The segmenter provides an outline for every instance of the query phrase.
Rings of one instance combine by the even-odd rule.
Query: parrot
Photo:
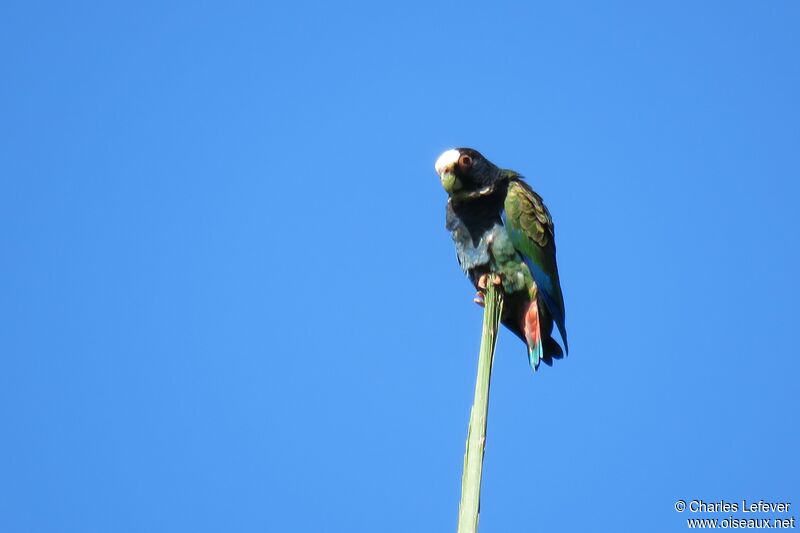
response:
[[[504,295],[505,301],[501,322],[526,344],[529,364],[535,372],[541,361],[551,367],[554,359],[561,359],[568,350],[564,301],[558,273],[553,219],[542,199],[517,171],[500,168],[472,148],[454,148],[444,152],[435,162],[435,169],[448,196],[445,222],[454,242],[459,265],[478,291],[475,302],[481,305],[490,277]],[[552,336],[554,322],[559,332],[564,350]]]

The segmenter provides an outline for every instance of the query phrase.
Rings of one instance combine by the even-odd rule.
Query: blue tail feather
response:
[[[538,369],[539,364],[543,357],[542,346],[542,342],[537,342],[532,346],[528,346],[528,355],[529,363],[531,367],[534,372]]]

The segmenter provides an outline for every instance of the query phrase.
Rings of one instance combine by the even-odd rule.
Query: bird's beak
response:
[[[450,194],[462,188],[462,184],[455,174],[455,167],[460,155],[459,150],[452,149],[443,153],[437,160],[435,164],[436,171],[440,178],[443,187],[448,194]]]
[[[457,179],[456,175],[451,171],[445,171],[440,174],[440,179],[443,187],[448,194],[453,193],[462,188],[461,182]]]

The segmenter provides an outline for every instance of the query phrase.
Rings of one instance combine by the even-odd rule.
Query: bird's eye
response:
[[[459,165],[464,168],[469,168],[471,167],[473,162],[472,158],[468,155],[465,154],[460,156],[459,161]]]

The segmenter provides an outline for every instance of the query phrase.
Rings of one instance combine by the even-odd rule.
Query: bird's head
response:
[[[469,148],[458,148],[445,151],[437,160],[435,164],[435,169],[445,190],[449,196],[457,198],[466,198],[478,196],[492,192],[496,183],[502,179],[502,171],[476,150]]]

